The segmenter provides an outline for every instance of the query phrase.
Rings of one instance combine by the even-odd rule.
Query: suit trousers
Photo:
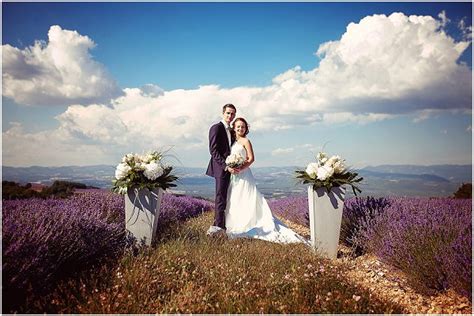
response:
[[[230,174],[227,172],[226,176],[221,178],[217,177],[215,178],[216,184],[215,207],[215,213],[214,226],[217,226],[225,230],[225,211],[227,204],[227,193],[230,182]]]

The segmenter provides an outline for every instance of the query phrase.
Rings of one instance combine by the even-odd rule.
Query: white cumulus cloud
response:
[[[322,58],[318,68],[312,72],[311,80],[318,89],[318,95],[328,102],[332,108],[353,112],[396,113],[404,113],[424,109],[469,108],[471,96],[471,70],[466,66],[457,62],[461,54],[470,44],[466,41],[456,43],[439,28],[443,23],[429,16],[407,16],[401,13],[394,13],[389,16],[377,15],[365,17],[358,23],[351,23],[339,41],[328,42],[320,46],[316,54]]]
[[[121,92],[116,83],[107,72],[104,66],[94,60],[88,52],[96,45],[89,37],[81,35],[77,31],[63,30],[59,25],[52,25],[48,33],[48,42],[36,41],[34,45],[21,50],[8,44],[2,45],[3,57],[3,70],[2,74],[3,84],[3,95],[12,99],[17,103],[29,105],[62,105],[76,103],[108,102],[111,98],[116,98]]]
[[[21,124],[14,122],[8,130],[2,133],[3,161],[4,165],[17,166],[29,166],[33,165],[50,166],[73,165],[84,165],[101,164],[105,162],[111,162],[110,158],[114,149],[109,146],[98,146],[94,143],[88,143],[76,137],[66,130],[62,128],[34,133],[27,132]]]
[[[462,33],[465,40],[472,41],[472,25],[467,25],[464,18],[459,21],[458,26]]]

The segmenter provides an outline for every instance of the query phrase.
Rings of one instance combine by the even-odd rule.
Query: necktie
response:
[[[229,145],[231,144],[232,140],[232,135],[231,130],[232,130],[230,126],[229,125],[226,129],[228,138]]]

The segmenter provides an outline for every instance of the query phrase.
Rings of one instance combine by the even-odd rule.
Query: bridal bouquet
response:
[[[125,155],[117,166],[115,172],[115,177],[112,182],[113,184],[112,191],[122,194],[126,194],[128,188],[135,187],[140,188],[138,189],[146,188],[151,190],[155,188],[161,188],[165,190],[170,187],[174,187],[177,186],[173,182],[179,178],[171,174],[173,167],[164,165],[162,161],[163,157],[162,153],[155,151],[147,154],[142,155],[131,153]]]
[[[316,162],[309,163],[307,167],[304,171],[300,170],[296,170],[296,177],[304,184],[309,183],[313,185],[313,189],[324,187],[329,191],[332,187],[338,187],[346,184],[351,186],[355,195],[356,195],[362,191],[354,184],[360,182],[364,179],[358,176],[358,174],[354,172],[349,172],[344,163],[345,160],[338,156],[333,156],[329,157],[325,152],[319,152],[316,157]]]
[[[234,168],[238,168],[242,166],[245,162],[245,159],[239,154],[234,153],[234,154],[229,155],[226,159],[225,162],[228,167]]]

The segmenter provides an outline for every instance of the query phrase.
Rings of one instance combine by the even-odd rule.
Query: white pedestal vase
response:
[[[151,245],[152,241],[155,239],[157,230],[161,202],[163,194],[163,191],[160,187],[152,190],[145,189],[129,188],[125,197],[125,211],[126,229],[134,235],[140,243],[143,239],[146,245]]]
[[[309,215],[310,220],[311,242],[313,248],[319,253],[326,258],[335,259],[337,255],[339,240],[344,203],[345,189],[342,187],[333,187],[328,194],[327,188],[318,188],[317,190],[313,190],[312,186],[308,186],[308,191]]]

